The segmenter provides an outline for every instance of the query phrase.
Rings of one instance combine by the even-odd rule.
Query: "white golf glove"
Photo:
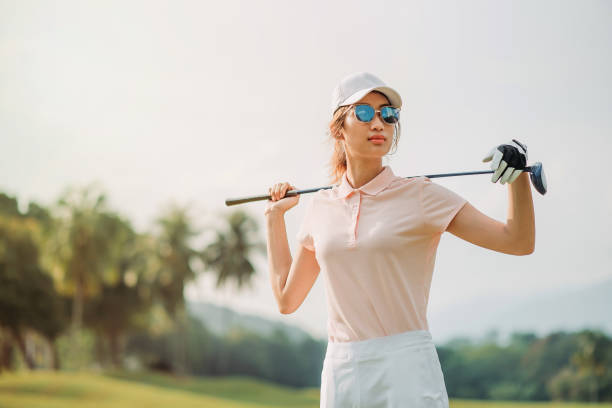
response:
[[[501,179],[500,184],[511,183],[516,180],[526,166],[528,158],[527,145],[519,142],[513,138],[511,143],[496,146],[483,158],[483,162],[487,162],[492,160],[490,169],[494,170],[491,180],[494,183]]]

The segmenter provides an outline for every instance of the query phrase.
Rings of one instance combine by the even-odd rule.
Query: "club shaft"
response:
[[[269,195],[258,195],[249,197],[230,199],[225,200],[226,206],[230,206],[250,202],[268,200],[272,197]],[[432,178],[447,177],[468,175],[487,174],[491,174],[495,172],[492,170],[485,170],[483,171],[477,171],[453,173],[449,173],[426,175],[423,177]],[[322,187],[299,190],[291,190],[286,192],[285,197],[288,197],[302,194],[315,192],[319,190],[334,188],[333,186]],[[527,166],[522,170],[526,172],[531,172],[531,167]],[[408,176],[407,178],[422,177],[420,176]]]

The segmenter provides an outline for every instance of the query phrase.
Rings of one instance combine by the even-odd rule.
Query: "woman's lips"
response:
[[[385,142],[385,138],[382,136],[374,136],[368,139],[375,144],[382,144]]]

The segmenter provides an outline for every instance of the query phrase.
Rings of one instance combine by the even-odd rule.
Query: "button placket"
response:
[[[351,210],[352,228],[350,232],[350,243],[354,245],[356,241],[357,236],[358,222],[360,208],[361,198],[361,190],[354,190],[354,193],[352,197]]]

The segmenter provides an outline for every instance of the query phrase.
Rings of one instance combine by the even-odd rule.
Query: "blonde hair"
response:
[[[343,127],[346,117],[352,108],[352,106],[340,106],[334,113],[332,119],[329,123],[328,135],[330,136],[329,142],[333,143],[333,152],[329,164],[330,170],[329,175],[331,184],[335,184],[339,182],[342,176],[347,169],[347,161],[346,154],[341,137],[341,130]],[[397,144],[400,137],[401,127],[399,122],[394,126],[395,130],[392,147],[392,152],[387,154],[394,154],[397,149]]]

